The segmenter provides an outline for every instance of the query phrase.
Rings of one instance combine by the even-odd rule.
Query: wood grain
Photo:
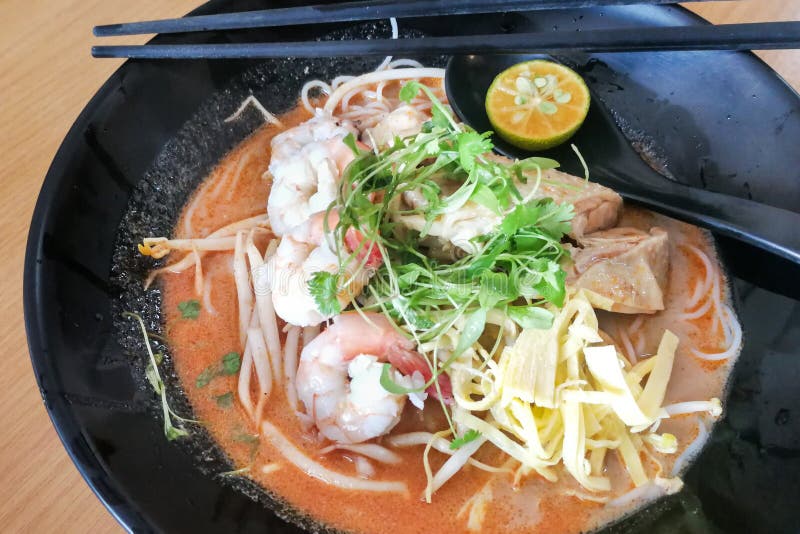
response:
[[[0,532],[118,532],[122,530],[84,483],[62,447],[44,410],[29,362],[22,318],[22,266],[28,225],[40,185],[59,144],[84,105],[121,62],[117,60],[93,60],[88,53],[93,40],[90,26],[109,22],[178,16],[200,4],[197,0],[58,0],[0,0],[0,197],[4,206],[0,213],[0,319],[0,346],[5,347],[0,379]],[[777,0],[753,0],[703,4],[692,8],[714,23],[800,19],[800,3]],[[800,51],[763,53],[763,57],[796,88],[800,88]],[[144,38],[126,38],[124,42],[144,42]]]

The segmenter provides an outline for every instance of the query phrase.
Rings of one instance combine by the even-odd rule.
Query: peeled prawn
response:
[[[418,134],[421,130],[423,124],[431,118],[410,105],[402,105],[388,114],[373,127],[368,129],[366,137],[369,141],[379,147],[383,147],[391,145],[396,137],[402,138]]]
[[[374,313],[362,314],[351,312],[337,316],[332,325],[312,340],[302,351],[296,381],[298,396],[323,436],[338,443],[358,443],[386,434],[398,423],[407,395],[391,394],[379,384],[384,363],[391,363],[394,381],[407,387],[421,387],[431,374],[428,364],[422,356],[414,350],[414,343],[395,330],[384,316]],[[412,402],[420,408],[424,395],[412,393]]]
[[[309,280],[318,272],[338,273],[340,269],[337,254],[331,247],[332,236],[325,234],[325,212],[320,212],[313,215],[304,223],[292,229],[283,236],[269,265],[272,297],[275,312],[285,321],[295,326],[310,326],[317,325],[331,316],[320,311],[308,288]],[[346,285],[337,296],[341,309],[347,307],[352,299],[359,294],[371,276],[370,269],[360,269],[358,258],[353,258],[345,265],[342,277]],[[333,229],[339,220],[336,212],[328,212],[328,228]]]
[[[324,210],[335,200],[341,173],[354,156],[351,150],[342,141],[347,134],[358,135],[357,129],[348,121],[335,118],[319,109],[315,117],[276,136],[271,143],[272,152],[269,168],[273,181],[267,204],[270,223],[274,234],[281,236],[308,219],[311,214]]]

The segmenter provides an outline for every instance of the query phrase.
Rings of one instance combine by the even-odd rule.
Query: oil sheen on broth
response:
[[[283,460],[281,453],[259,434],[237,402],[220,401],[237,390],[236,376],[221,376],[198,388],[197,378],[207,367],[215,365],[223,354],[242,351],[239,338],[236,289],[232,275],[232,255],[228,252],[206,252],[202,264],[208,292],[197,320],[183,320],[177,304],[197,297],[193,269],[162,277],[164,311],[176,369],[197,418],[203,422],[237,468],[250,467],[246,474],[270,492],[296,509],[322,523],[342,530],[374,533],[465,532],[469,518],[468,501],[480,491],[491,491],[492,498],[486,503],[484,532],[577,532],[593,529],[632,511],[648,499],[648,495],[612,506],[579,498],[580,488],[568,475],[553,484],[533,474],[515,485],[509,473],[489,473],[467,465],[454,479],[436,492],[430,505],[420,499],[426,480],[420,446],[396,450],[402,461],[395,465],[375,464],[374,480],[404,480],[408,494],[359,492],[332,487]],[[711,353],[725,344],[725,332],[712,324],[711,313],[681,323],[670,310],[684,310],[696,281],[704,277],[704,264],[687,246],[697,247],[716,263],[716,256],[707,236],[697,228],[641,209],[624,207],[621,223],[645,230],[657,225],[668,231],[671,257],[666,311],[641,319],[637,316],[598,312],[602,329],[616,338],[636,326],[635,335],[627,340],[638,354],[655,354],[663,329],[670,328],[680,339],[665,404],[687,400],[721,397],[734,359],[717,362],[700,360],[690,353],[691,346]],[[174,232],[177,237],[204,236],[222,226],[263,212],[271,184],[266,170],[270,160],[270,141],[277,133],[311,117],[301,106],[281,117],[283,129],[270,124],[257,130],[219,163],[187,204]],[[319,455],[320,444],[309,438],[288,403],[283,389],[276,386],[264,407],[264,417],[306,454],[331,470],[354,474],[353,455],[344,451]],[[435,432],[447,426],[436,404],[428,402],[423,412],[407,404],[401,421],[392,434],[420,430]],[[698,433],[698,415],[694,414],[663,420],[660,431],[674,433],[680,446],[676,454],[662,456],[663,471],[670,473],[674,461]],[[615,454],[606,461],[613,488],[612,498],[633,488]],[[506,456],[494,447],[484,446],[474,458],[492,465],[502,465]],[[445,461],[445,456],[430,456],[434,472]]]

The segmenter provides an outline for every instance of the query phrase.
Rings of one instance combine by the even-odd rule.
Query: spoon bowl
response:
[[[653,210],[708,229],[716,233],[744,242],[800,266],[800,213],[733,196],[686,185],[689,181],[673,174],[665,162],[642,149],[638,152],[634,147],[635,139],[629,139],[617,125],[625,117],[618,117],[603,104],[591,82],[587,80],[592,97],[589,114],[583,125],[570,141],[547,151],[532,153],[514,146],[494,134],[493,139],[496,150],[506,156],[520,159],[536,155],[550,157],[562,163],[563,170],[580,176],[584,174],[582,163],[569,144],[579,147],[588,167],[591,180],[614,189],[626,199]],[[445,86],[450,105],[461,120],[479,132],[492,130],[485,108],[485,95],[496,75],[515,64],[533,59],[549,59],[570,65],[570,58],[555,58],[538,54],[510,54],[506,55],[475,55],[453,56],[446,67]]]

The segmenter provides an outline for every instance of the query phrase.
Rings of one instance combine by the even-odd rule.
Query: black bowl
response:
[[[165,441],[152,392],[143,386],[141,348],[118,313],[126,308],[142,312],[152,329],[159,330],[159,291],[142,292],[139,280],[147,266],[132,253],[131,244],[146,234],[168,232],[186,196],[227,150],[245,137],[260,121],[256,113],[230,125],[221,122],[247,94],[254,94],[274,112],[290,107],[303,80],[339,72],[369,70],[377,61],[364,59],[288,61],[129,61],[122,66],[91,100],[66,137],[44,181],[31,226],[25,263],[24,304],[31,358],[46,407],[65,446],[84,478],[116,518],[131,531],[218,532],[297,531],[273,513],[274,501],[255,487],[233,484],[212,474],[226,469],[226,458],[203,433],[189,443]],[[708,446],[687,474],[685,490],[610,528],[614,531],[795,531],[800,519],[800,394],[800,314],[797,269],[731,241],[719,240],[720,251],[732,274],[734,297],[745,332],[745,347],[735,370],[724,419],[716,425]],[[620,123],[678,180],[790,209],[800,207],[800,99],[778,76],[751,54],[695,52],[576,55],[569,58]],[[623,26],[701,24],[699,19],[676,7],[624,7],[586,10],[470,16],[445,24],[436,19],[401,20],[404,31],[438,35],[458,32],[566,31]],[[160,43],[327,38],[388,32],[383,23],[159,36]],[[260,8],[260,1],[212,1],[196,14]],[[590,152],[613,166],[614,156],[598,139]]]

